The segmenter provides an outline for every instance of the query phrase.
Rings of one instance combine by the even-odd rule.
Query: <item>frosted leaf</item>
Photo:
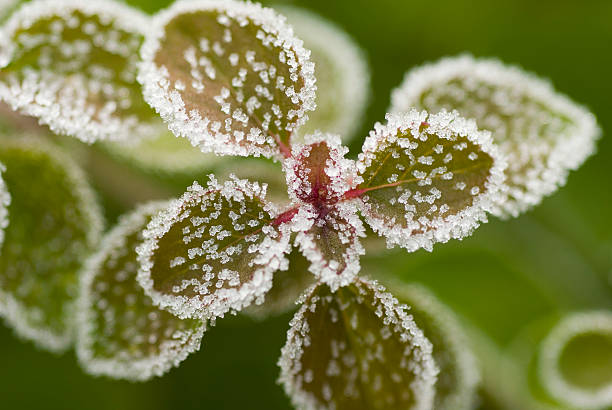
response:
[[[366,220],[375,231],[386,238],[388,247],[399,245],[411,251],[423,248],[430,251],[435,243],[462,238],[470,234],[481,222],[486,221],[486,210],[490,208],[498,196],[505,166],[505,162],[491,142],[489,132],[477,130],[474,121],[465,119],[454,113],[430,114],[413,110],[402,114],[388,114],[386,125],[377,124],[364,143],[358,164],[360,174],[364,180],[350,195],[362,195],[360,205]]]
[[[81,290],[78,307],[77,326],[78,331],[77,352],[81,364],[88,373],[116,378],[143,381],[155,376],[160,376],[183,361],[189,354],[199,349],[205,326],[200,320],[194,319],[181,320],[171,314],[156,307],[136,281],[138,264],[135,248],[142,240],[142,231],[153,216],[167,207],[167,202],[145,204],[120,220],[119,224],[104,237],[100,249],[88,259],[81,280]]]
[[[168,208],[153,219],[143,234],[146,241],[137,248],[139,265],[138,281],[155,304],[182,318],[212,318],[221,317],[229,311],[238,311],[263,297],[272,285],[272,276],[275,271],[287,269],[287,261],[283,254],[288,253],[290,234],[285,227],[274,223],[278,212],[264,201],[265,187],[243,180],[233,179],[221,184],[211,175],[211,180],[205,189],[195,182],[180,199],[172,202]]]
[[[312,226],[307,230],[298,232],[295,243],[303,254],[311,263],[309,270],[320,280],[329,285],[333,292],[339,287],[348,285],[354,280],[360,270],[359,257],[366,252],[358,239],[365,236],[365,229],[358,215],[356,206],[352,203],[343,202],[338,204],[321,214],[313,218]]]
[[[400,303],[410,306],[409,312],[418,326],[433,346],[433,357],[440,370],[435,387],[436,394],[433,408],[437,410],[468,410],[473,409],[477,386],[480,378],[478,366],[469,345],[468,340],[453,312],[425,288],[419,285],[399,285],[390,287]]]
[[[345,193],[363,181],[357,174],[356,162],[343,157],[349,152],[341,143],[339,135],[316,133],[305,137],[305,145],[299,144],[293,145],[292,156],[283,161],[283,167],[290,196],[294,201],[311,204],[318,209],[327,205],[332,205],[342,198]]]
[[[304,136],[319,130],[341,135],[345,141],[352,137],[359,128],[368,102],[370,81],[370,74],[366,56],[350,36],[334,23],[304,9],[283,5],[275,8],[285,15],[299,38],[303,40],[306,47],[312,52],[311,59],[315,64],[317,81],[317,109],[309,115],[309,121],[299,129],[299,135]]]
[[[8,225],[9,221],[8,208],[11,202],[11,198],[5,183],[2,177],[2,174],[5,170],[4,164],[0,163],[0,257],[2,253],[2,246],[4,239],[4,231]]]
[[[335,293],[322,283],[312,290],[291,322],[280,360],[281,374],[279,380],[283,385],[294,406],[301,409],[369,410],[376,409],[432,409],[437,370],[432,355],[432,346],[408,314],[405,307],[375,282],[360,280],[349,286],[341,288]]]
[[[22,0],[0,0],[0,23],[4,22],[7,19],[17,6]]]
[[[402,85],[392,93],[392,112],[408,110],[412,107],[433,111],[457,109],[464,117],[475,119],[480,128],[490,130],[494,141],[508,160],[508,167],[506,171],[508,190],[494,214],[502,216],[515,216],[535,205],[566,182],[568,171],[576,169],[594,152],[596,140],[600,133],[594,116],[585,109],[555,91],[551,84],[513,66],[505,65],[495,60],[475,59],[469,55],[453,58],[446,58],[437,63],[417,68],[407,74]]]
[[[612,407],[612,314],[608,311],[591,311],[571,314],[563,318],[553,329],[541,344],[538,365],[540,379],[542,384],[553,397],[568,406],[583,409],[602,409]]]
[[[302,41],[296,38],[284,19],[272,10],[256,4],[233,1],[198,0],[178,2],[168,9],[158,14],[142,49],[143,62],[139,77],[146,100],[155,108],[176,135],[186,137],[204,152],[213,152],[220,155],[264,156],[278,158],[289,153],[289,140],[295,129],[307,119],[306,112],[314,109],[315,85],[314,66],[309,60],[309,52],[303,48]]]
[[[274,273],[272,288],[266,293],[265,298],[262,303],[249,306],[244,312],[253,318],[260,319],[285,313],[296,307],[298,299],[308,288],[314,284],[314,276],[308,271],[309,263],[297,249],[294,249],[288,256],[289,263],[287,271],[278,271]]]
[[[211,169],[220,163],[221,158],[213,154],[204,154],[198,149],[192,146],[187,139],[177,137],[167,130],[161,130],[149,136],[145,136],[137,141],[104,142],[104,149],[113,156],[124,162],[132,164],[146,172],[155,173],[161,173],[168,175],[200,173],[204,170]]]
[[[55,133],[72,135],[87,143],[102,139],[130,139],[150,132],[161,125],[159,119],[142,97],[140,87],[136,81],[139,48],[149,21],[142,14],[117,2],[107,0],[91,1],[69,0],[37,0],[24,5],[12,15],[0,32],[0,98],[22,113],[37,117],[41,123],[47,124]]]
[[[7,167],[3,176],[11,195],[11,203],[9,207],[10,222],[5,232],[5,241],[0,252],[0,313],[19,335],[35,342],[40,346],[57,352],[68,347],[72,340],[73,303],[78,289],[78,274],[87,255],[97,245],[102,229],[101,212],[83,174],[67,156],[46,145],[43,141],[20,138],[19,141],[5,139],[0,144],[0,159]]]

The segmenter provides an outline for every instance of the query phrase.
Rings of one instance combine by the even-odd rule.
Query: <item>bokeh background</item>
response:
[[[529,381],[528,360],[535,342],[550,323],[567,312],[596,309],[612,310],[612,142],[606,132],[612,128],[612,1],[538,0],[488,1],[439,0],[435,2],[396,0],[306,0],[283,2],[312,10],[341,26],[366,52],[372,72],[371,102],[361,127],[363,138],[375,122],[383,119],[392,89],[400,83],[407,69],[444,56],[468,52],[476,56],[495,56],[508,63],[514,63],[550,79],[560,91],[593,110],[604,132],[596,154],[578,171],[571,174],[566,187],[520,218],[508,221],[493,220],[464,241],[435,246],[434,253],[393,251],[368,256],[363,260],[364,274],[388,274],[403,281],[424,283],[454,310],[479,341],[478,352],[484,367],[484,384],[480,402],[481,409],[511,408],[528,409],[529,404],[513,407],[511,396],[517,396],[510,384]],[[278,375],[277,361],[291,314],[260,322],[237,316],[222,320],[205,335],[202,349],[164,377],[141,385],[85,376],[70,352],[59,357],[36,349],[32,344],[19,341],[8,328],[0,325],[0,409],[111,409],[115,410],[196,409],[287,409],[291,407],[281,388],[275,382]],[[128,0],[150,12],[170,3],[166,0]],[[107,206],[111,221],[122,209],[112,201]],[[356,156],[363,139],[358,137],[351,144],[351,153]],[[528,392],[539,398],[537,387]]]

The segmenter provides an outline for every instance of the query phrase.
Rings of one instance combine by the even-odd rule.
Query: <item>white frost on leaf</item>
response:
[[[266,187],[235,178],[220,184],[212,175],[206,189],[195,182],[181,198],[172,202],[168,208],[152,219],[143,235],[145,239],[142,245],[137,248],[139,265],[138,281],[155,304],[182,318],[197,318],[212,319],[223,316],[227,312],[236,312],[256,301],[261,301],[272,284],[272,276],[275,271],[287,269],[287,260],[284,255],[290,251],[290,231],[286,224],[276,225],[274,220],[279,211],[264,201]]]
[[[159,121],[143,99],[136,79],[139,59],[138,52],[143,36],[149,25],[145,15],[118,2],[106,0],[91,1],[69,0],[36,0],[25,4],[13,14],[0,31],[0,98],[21,113],[36,117],[56,133],[72,135],[87,143],[102,139],[118,140],[135,138],[159,127]]]
[[[494,141],[508,160],[507,181],[509,188],[494,211],[497,216],[516,216],[537,204],[565,183],[569,171],[577,169],[595,150],[595,145],[600,133],[595,117],[587,110],[556,91],[550,83],[520,69],[491,59],[478,59],[465,55],[422,66],[407,73],[403,83],[393,92],[391,112],[407,111],[413,107],[434,112],[442,109],[459,111],[462,116],[475,119],[480,129],[490,130]]]
[[[540,345],[538,365],[538,371],[541,383],[554,398],[571,407],[589,410],[609,408],[612,404],[612,379],[608,379],[605,383],[600,383],[596,386],[582,386],[567,379],[561,366],[561,361],[564,351],[573,340],[586,336],[597,336],[606,340],[606,346],[612,345],[612,314],[608,311],[576,312],[563,318],[552,330]],[[603,375],[609,377],[610,373],[608,368]]]
[[[378,123],[366,139],[357,164],[360,175],[365,181],[357,187],[364,192],[358,203],[365,218],[374,231],[386,238],[389,247],[399,245],[412,252],[421,248],[431,251],[435,243],[462,238],[470,234],[482,222],[486,222],[486,212],[497,203],[503,184],[506,162],[492,143],[489,132],[478,130],[474,121],[462,118],[456,112],[432,114],[412,110],[401,114],[387,114],[387,124]]]
[[[345,31],[337,25],[319,15],[297,7],[280,5],[276,9],[286,16],[299,38],[303,40],[305,45],[311,52],[311,60],[315,63],[317,78],[317,109],[309,115],[309,120],[298,131],[294,140],[319,130],[340,135],[346,143],[359,129],[367,105],[370,92],[370,73],[365,53]]]
[[[303,300],[303,304],[290,323],[287,340],[278,363],[281,370],[279,381],[297,408],[303,409],[358,410],[392,408],[423,410],[432,409],[438,370],[432,355],[432,346],[408,313],[405,305],[400,305],[396,299],[375,281],[361,279],[333,293],[323,283],[313,287]]]
[[[11,199],[10,194],[6,185],[2,178],[2,174],[5,170],[4,164],[0,163],[0,257],[2,253],[2,247],[4,239],[4,231],[8,225],[9,221],[8,207],[9,207]]]
[[[119,223],[102,240],[102,244],[96,253],[89,257],[81,276],[80,293],[78,302],[77,325],[78,335],[76,349],[80,363],[88,373],[122,379],[144,381],[156,376],[160,376],[183,361],[191,353],[199,349],[206,325],[197,319],[182,320],[165,311],[157,308],[136,281],[137,269],[137,256],[135,248],[141,239],[141,232],[153,216],[168,206],[168,202],[155,202],[142,205],[132,213],[122,217]]]
[[[316,278],[330,286],[331,290],[335,291],[340,287],[348,285],[354,281],[360,270],[359,256],[366,254],[359,238],[365,237],[365,230],[357,212],[357,208],[353,202],[342,202],[337,204],[324,215],[316,216],[312,219],[312,226],[307,230],[300,231],[296,236],[295,243],[311,264],[309,270]],[[308,208],[309,204],[302,207]]]
[[[292,133],[308,119],[307,112],[315,109],[315,90],[314,65],[309,60],[310,52],[306,50],[284,18],[272,10],[253,3],[234,1],[197,0],[177,2],[156,16],[141,51],[143,60],[138,79],[142,83],[145,98],[167,123],[174,134],[187,138],[204,152],[213,152],[219,155],[264,156],[278,159],[287,154],[286,149]]]

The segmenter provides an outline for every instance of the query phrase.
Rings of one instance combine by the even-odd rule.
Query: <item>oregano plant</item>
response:
[[[0,99],[19,113],[35,117],[54,134],[72,136],[85,143],[101,141],[116,151],[132,143],[128,156],[151,155],[141,163],[148,167],[170,155],[167,170],[206,165],[192,160],[195,148],[203,158],[253,157],[284,179],[286,200],[269,199],[267,183],[235,176],[258,174],[253,168],[212,174],[201,184],[196,181],[177,199],[140,204],[103,235],[100,206],[83,174],[65,149],[39,137],[3,136],[0,143],[0,313],[18,334],[54,351],[74,345],[81,365],[90,374],[141,381],[160,376],[198,350],[208,328],[228,314],[242,313],[259,318],[284,312],[297,305],[279,361],[279,381],[297,409],[472,409],[479,372],[457,319],[426,290],[389,281],[389,290],[360,269],[366,235],[383,237],[388,247],[432,251],[435,244],[467,237],[491,215],[502,217],[518,216],[564,184],[568,172],[579,167],[594,150],[599,131],[594,116],[533,75],[492,60],[461,56],[413,70],[393,94],[391,112],[365,137],[361,152],[352,158],[339,133],[353,134],[367,94],[367,66],[353,71],[347,61],[361,54],[343,35],[289,8],[290,20],[259,4],[232,0],[182,0],[151,17],[115,1],[35,0],[13,12],[0,31]],[[313,45],[327,80],[317,82],[309,44]],[[192,147],[155,142],[172,135],[187,140]],[[291,20],[305,33],[306,44],[293,31]],[[318,109],[317,94],[324,96]]]

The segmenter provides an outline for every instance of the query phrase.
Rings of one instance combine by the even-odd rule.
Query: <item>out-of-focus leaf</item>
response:
[[[82,366],[91,374],[142,381],[161,375],[184,360],[188,355],[199,348],[206,324],[196,319],[182,320],[156,307],[136,281],[138,267],[136,247],[142,240],[142,231],[154,215],[166,208],[167,202],[145,204],[130,214],[123,217],[117,226],[103,238],[100,249],[88,259],[81,281],[81,292],[79,297],[77,353]]]
[[[77,0],[37,0],[25,4],[11,16],[0,32],[0,98],[24,114],[37,117],[41,123],[47,124],[56,133],[72,135],[87,143],[100,139],[133,140],[139,136],[159,130],[161,122],[143,99],[139,85],[136,81],[139,49],[143,39],[143,34],[149,27],[147,18],[139,12],[117,2],[106,0],[84,2]]]
[[[474,407],[476,388],[479,381],[479,370],[474,356],[469,345],[467,337],[453,312],[441,302],[426,288],[417,284],[403,285],[396,283],[390,288],[400,303],[410,306],[409,312],[418,326],[433,346],[433,357],[440,370],[435,388],[436,392],[434,406],[435,410],[468,410]]]
[[[153,219],[144,233],[145,242],[138,248],[140,268],[138,280],[154,303],[182,318],[189,317],[211,319],[222,316],[229,311],[238,311],[261,298],[272,287],[272,276],[275,271],[287,269],[287,261],[284,254],[289,252],[290,232],[274,224],[278,212],[265,202],[265,187],[243,180],[233,179],[220,185],[211,174],[209,184],[205,189],[196,183],[178,200],[172,202],[168,208]]]
[[[539,353],[538,368],[541,383],[551,396],[568,406],[583,409],[602,409],[612,407],[612,313],[608,311],[591,311],[571,314],[563,318],[551,331],[541,344]]]
[[[338,26],[318,15],[303,9],[284,5],[277,8],[288,20],[293,27],[298,37],[304,41],[305,47],[311,51],[311,60],[315,63],[317,83],[317,109],[309,115],[309,121],[299,129],[299,134],[303,136],[319,130],[340,135],[344,141],[348,141],[360,127],[367,104],[369,95],[370,75],[367,61],[363,52],[349,35]]]
[[[304,409],[366,410],[379,409],[432,409],[437,370],[432,355],[432,346],[396,299],[375,282],[359,279],[353,285],[343,287],[333,294],[327,285],[322,284],[312,289],[292,321],[279,363],[281,370],[280,381],[296,407]]]
[[[387,116],[388,123],[384,125],[378,124],[365,142],[358,163],[360,175],[363,180],[354,191],[362,196],[361,207],[366,220],[375,231],[387,239],[388,246],[400,245],[412,252],[420,248],[431,250],[435,242],[444,242],[454,238],[460,239],[470,234],[486,217],[485,210],[492,206],[501,184],[505,162],[491,142],[489,133],[478,130],[474,122],[460,117],[455,113],[430,114],[413,110],[406,113]]]
[[[5,232],[5,240],[0,251],[0,313],[20,336],[35,341],[38,345],[56,351],[66,348],[72,340],[73,306],[78,287],[78,274],[86,257],[98,242],[102,227],[101,212],[83,174],[67,156],[48,146],[43,141],[20,138],[19,141],[5,139],[0,144],[0,160],[7,166],[3,177],[11,195],[11,203],[9,207],[10,222]]]
[[[600,133],[593,115],[564,96],[556,92],[550,84],[513,66],[507,66],[495,60],[475,59],[469,56],[446,58],[437,63],[418,68],[408,73],[402,85],[393,92],[392,112],[407,111],[413,107],[434,112],[444,109],[457,110],[465,117],[475,119],[479,127],[491,131],[495,143],[499,144],[501,152],[509,158],[506,173],[509,189],[495,213],[502,216],[516,216],[535,205],[565,182],[568,172],[577,168],[595,151],[595,143]]]
[[[155,108],[176,135],[186,137],[204,152],[214,152],[221,155],[259,155],[278,158],[289,153],[288,148],[292,134],[307,118],[306,112],[314,109],[315,85],[314,66],[309,60],[309,52],[303,48],[302,41],[296,38],[284,19],[272,10],[259,5],[231,0],[225,1],[200,0],[178,2],[166,10],[158,14],[142,48],[143,63],[139,76],[146,100]]]

